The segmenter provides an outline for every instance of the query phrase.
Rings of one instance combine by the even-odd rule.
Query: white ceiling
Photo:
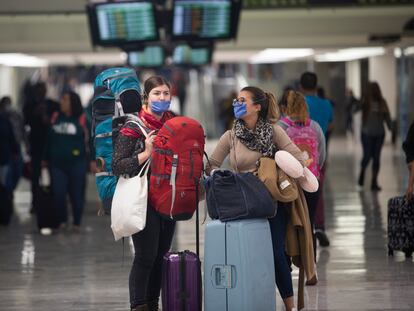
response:
[[[245,59],[265,48],[309,48],[326,49],[365,46],[371,45],[378,46],[382,44],[368,42],[369,35],[401,34],[405,23],[414,16],[414,5],[409,6],[364,8],[271,10],[244,10],[241,15],[237,40],[233,41],[220,43],[216,45],[215,59]],[[83,12],[86,1],[79,0],[39,0],[35,1],[19,0],[7,1],[1,0],[0,5],[0,52],[17,52],[35,54],[56,54],[102,52],[107,55],[118,55],[116,49],[91,48],[88,25],[86,16]],[[399,46],[414,45],[414,37],[404,35],[402,40],[395,45]]]

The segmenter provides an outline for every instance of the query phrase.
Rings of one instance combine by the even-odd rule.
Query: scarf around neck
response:
[[[249,149],[253,151],[257,151],[266,157],[273,157],[276,151],[276,147],[273,142],[273,127],[271,123],[260,118],[259,118],[256,124],[255,130],[251,130],[247,128],[244,121],[240,119],[236,119],[234,126],[235,136]]]
[[[139,117],[143,120],[147,127],[151,129],[151,130],[155,130],[160,129],[167,120],[168,120],[175,116],[172,112],[168,111],[164,112],[162,118],[158,121],[153,115],[149,113],[146,106],[143,106],[139,114]]]

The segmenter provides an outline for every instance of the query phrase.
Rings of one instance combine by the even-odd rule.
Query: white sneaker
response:
[[[47,236],[52,234],[52,229],[50,228],[41,228],[40,231],[41,235]]]

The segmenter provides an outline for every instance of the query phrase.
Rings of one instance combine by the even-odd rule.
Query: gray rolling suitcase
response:
[[[204,278],[205,304],[205,311],[272,311],[276,310],[276,291],[272,245],[269,224],[267,219],[250,219],[228,222],[223,222],[216,220],[207,223],[205,231]]]

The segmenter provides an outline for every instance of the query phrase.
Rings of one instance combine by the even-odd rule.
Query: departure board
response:
[[[278,8],[293,8],[316,7],[334,7],[361,6],[365,7],[370,6],[379,6],[402,5],[414,5],[414,0],[243,0],[243,7],[246,9],[255,9]]]
[[[158,46],[148,46],[142,51],[128,52],[128,61],[129,65],[133,66],[142,67],[156,67],[164,65],[164,51],[162,47]]]
[[[211,39],[229,38],[232,34],[232,0],[175,0],[173,6],[173,30],[172,35],[176,38],[188,38]]]
[[[98,5],[96,7],[96,14],[99,36],[99,40],[104,43],[107,42],[120,42],[118,41],[130,42],[150,40],[154,40],[158,39],[158,30],[156,25],[154,12],[152,4],[147,2],[123,2],[119,3],[109,3]]]
[[[207,47],[201,47],[193,48],[187,45],[179,45],[174,48],[173,53],[173,64],[178,65],[204,65],[210,63],[211,53],[211,48]]]

